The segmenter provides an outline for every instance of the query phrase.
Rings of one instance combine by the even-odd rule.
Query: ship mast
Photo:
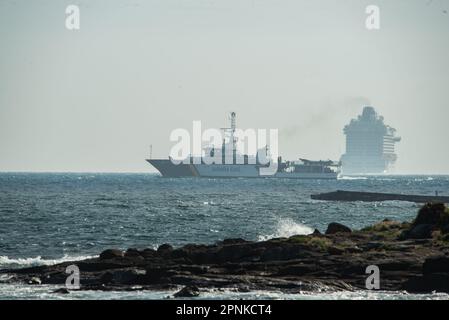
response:
[[[228,131],[229,135],[229,144],[231,144],[232,148],[232,153],[233,163],[235,163],[236,157],[236,151],[237,137],[235,136],[236,128],[236,113],[231,111],[230,116],[231,126],[226,128],[220,128],[225,132],[225,136]],[[226,139],[224,137],[222,147],[222,154],[223,160],[225,157],[225,147],[226,143],[225,141]]]
[[[237,149],[236,148],[236,140],[237,140],[235,136],[236,126],[236,114],[237,113],[233,112],[231,114],[231,137],[233,145],[233,150]]]

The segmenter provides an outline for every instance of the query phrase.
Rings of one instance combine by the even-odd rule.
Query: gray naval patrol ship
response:
[[[340,163],[329,160],[323,161],[313,161],[305,159],[300,159],[297,161],[284,161],[279,156],[277,160],[277,168],[274,173],[266,175],[261,172],[270,165],[260,161],[262,152],[264,158],[270,158],[268,147],[258,151],[256,155],[241,155],[236,147],[237,143],[236,130],[236,115],[233,111],[230,116],[231,120],[231,128],[223,128],[226,137],[223,141],[221,147],[209,146],[204,149],[204,154],[209,154],[222,159],[221,163],[206,164],[203,158],[191,156],[183,161],[173,161],[170,157],[167,159],[147,159],[147,161],[159,171],[163,177],[189,177],[212,178],[255,178],[259,177],[274,178],[315,179],[337,179],[339,173]],[[239,156],[242,157],[243,161],[236,161]],[[224,159],[233,159],[230,161]]]

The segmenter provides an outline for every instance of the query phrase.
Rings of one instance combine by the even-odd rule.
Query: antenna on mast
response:
[[[152,151],[153,147],[151,143],[150,148],[150,159],[152,159]]]
[[[231,112],[231,129],[233,133],[235,132],[236,128],[236,114],[235,112]]]

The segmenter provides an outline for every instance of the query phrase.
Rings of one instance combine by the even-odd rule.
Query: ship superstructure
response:
[[[395,144],[400,141],[400,137],[396,136],[396,130],[388,125],[384,124],[384,118],[378,115],[373,107],[368,106],[363,109],[362,114],[356,119],[352,119],[350,123],[344,127],[344,133],[346,136],[346,153],[341,157],[342,167],[342,174],[346,175],[363,174],[376,174],[387,173],[394,165],[397,159],[395,151]]]
[[[240,150],[237,149],[236,124],[236,115],[233,111],[230,115],[231,126],[226,128],[222,128],[225,134],[221,146],[217,146],[211,145],[204,148],[201,155],[192,155],[180,163],[171,159],[146,159],[165,177],[196,177],[219,178],[255,178],[260,177],[283,178],[306,179],[336,179],[339,172],[339,163],[331,161],[314,161],[303,159],[299,159],[299,161],[291,161],[283,162],[281,157],[273,160],[277,164],[277,169],[273,174],[269,175],[262,174],[261,170],[269,165],[264,160],[272,158],[268,147],[257,150],[256,155],[241,154]],[[212,157],[219,160],[216,162],[209,162]],[[205,161],[205,155],[209,156],[209,161]]]

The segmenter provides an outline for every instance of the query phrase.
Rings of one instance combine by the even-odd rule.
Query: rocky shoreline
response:
[[[313,234],[274,239],[261,242],[254,242],[241,239],[228,239],[212,245],[190,244],[176,249],[168,244],[161,245],[157,250],[151,249],[106,250],[97,258],[48,266],[42,266],[20,269],[0,270],[0,274],[9,274],[9,282],[33,285],[46,284],[62,285],[58,293],[68,293],[64,286],[67,278],[66,267],[73,264],[79,267],[81,290],[181,290],[174,296],[191,297],[199,295],[203,290],[218,289],[228,289],[246,292],[257,290],[279,291],[287,293],[366,290],[367,267],[371,265],[378,266],[380,271],[380,290],[393,291],[405,290],[412,293],[449,292],[449,211],[444,204],[425,204],[413,222],[398,222],[387,220],[361,230],[354,231],[338,223],[331,223],[323,235],[317,229]]]

